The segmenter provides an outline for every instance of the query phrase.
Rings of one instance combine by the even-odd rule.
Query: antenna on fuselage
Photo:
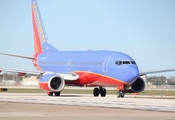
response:
[[[82,51],[84,51],[84,47],[82,47]]]

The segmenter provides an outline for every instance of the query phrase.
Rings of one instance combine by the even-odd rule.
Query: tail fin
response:
[[[34,40],[34,44],[35,54],[37,54],[45,52],[56,52],[58,51],[55,47],[48,43],[48,40],[44,26],[39,10],[37,3],[37,1],[36,0],[32,0],[32,20],[33,24]]]

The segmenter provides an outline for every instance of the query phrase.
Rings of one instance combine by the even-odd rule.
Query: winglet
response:
[[[37,54],[45,52],[56,52],[58,51],[55,47],[48,43],[48,40],[44,26],[39,10],[37,3],[37,1],[36,0],[32,0],[32,18],[33,26],[34,38],[34,42],[35,54]]]

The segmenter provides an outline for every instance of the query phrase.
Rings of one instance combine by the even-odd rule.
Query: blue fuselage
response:
[[[38,65],[42,71],[62,72],[73,72],[80,71],[87,72],[91,72],[104,75],[113,78],[122,82],[122,83],[129,84],[133,83],[139,75],[139,71],[137,66],[134,60],[129,56],[123,53],[114,51],[59,51],[61,52],[45,53],[39,54],[38,58],[37,56]]]

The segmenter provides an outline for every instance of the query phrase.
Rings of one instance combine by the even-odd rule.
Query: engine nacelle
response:
[[[39,86],[42,90],[47,91],[58,92],[62,90],[63,90],[63,89],[65,85],[65,80],[60,76],[56,74],[44,74],[39,80]]]
[[[130,85],[131,86],[126,86],[125,91],[129,93],[135,93],[142,92],[145,88],[145,81],[140,77],[138,77],[135,82]]]

